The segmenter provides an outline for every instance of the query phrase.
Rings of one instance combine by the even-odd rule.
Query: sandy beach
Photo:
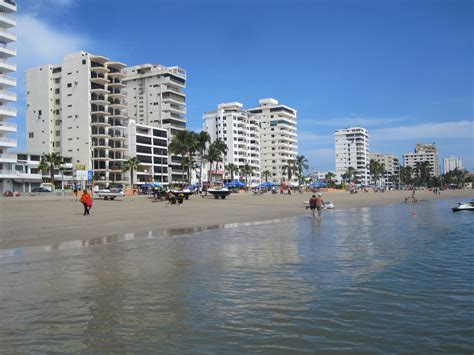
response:
[[[303,201],[307,201],[311,194],[295,193],[291,196],[266,194],[262,195],[254,195],[250,193],[237,193],[224,200],[218,200],[193,196],[181,206],[167,206],[165,202],[154,203],[148,196],[135,196],[113,201],[95,200],[90,216],[82,216],[82,205],[72,196],[24,196],[16,198],[0,198],[0,249],[6,249],[29,246],[51,245],[66,241],[88,239],[131,232],[157,231],[167,229],[202,227],[220,224],[262,221],[309,214],[303,207]],[[333,202],[337,209],[374,206],[403,203],[404,198],[412,194],[408,191],[391,191],[382,193],[373,192],[353,194],[343,192],[323,193],[324,200]],[[441,195],[435,195],[429,191],[417,191],[418,202],[434,199],[458,198],[466,201],[473,196],[472,190],[443,191]]]

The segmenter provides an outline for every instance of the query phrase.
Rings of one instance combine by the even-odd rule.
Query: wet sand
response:
[[[72,196],[24,196],[16,198],[0,198],[0,249],[8,249],[28,246],[51,245],[66,241],[94,238],[131,232],[157,231],[167,229],[202,227],[219,224],[261,221],[310,214],[303,208],[303,201],[307,201],[311,194],[294,193],[290,196],[284,195],[253,195],[249,193],[233,194],[225,200],[193,196],[181,206],[177,205],[169,206],[164,202],[153,203],[151,199],[145,196],[134,196],[112,201],[95,200],[90,216],[82,216],[83,206]],[[342,192],[323,193],[323,199],[332,201],[337,209],[345,208],[366,207],[402,203],[405,197],[412,196],[410,191],[392,191],[381,193],[372,192],[353,194]],[[435,195],[429,191],[417,191],[418,202],[434,199],[457,198],[461,201],[470,199],[473,195],[473,190],[443,191],[441,195]]]

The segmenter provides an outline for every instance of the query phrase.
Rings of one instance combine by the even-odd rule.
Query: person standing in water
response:
[[[318,197],[317,197],[315,202],[317,211],[318,211],[318,217],[320,218],[322,217],[321,212],[322,208],[323,210],[324,202],[322,198],[322,194],[320,193],[318,193]]]
[[[315,195],[312,195],[312,196],[309,201],[309,205],[313,219],[315,216],[315,212],[317,199]]]
[[[82,197],[81,195],[80,202],[83,204],[84,208],[84,216],[91,214],[89,213],[91,206],[92,208],[92,198],[87,189],[84,189],[83,192]]]

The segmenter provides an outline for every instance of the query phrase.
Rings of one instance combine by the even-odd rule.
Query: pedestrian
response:
[[[322,217],[321,212],[322,208],[323,210],[324,202],[322,198],[322,194],[320,193],[318,193],[318,197],[317,197],[315,202],[317,211],[318,211],[318,217],[320,218]]]
[[[83,204],[84,208],[84,216],[90,214],[90,209],[92,206],[92,198],[87,189],[84,189],[83,192],[82,197],[81,195],[80,202]]]
[[[312,215],[313,219],[315,216],[315,212],[317,199],[315,195],[312,195],[312,196],[309,201],[309,205]]]

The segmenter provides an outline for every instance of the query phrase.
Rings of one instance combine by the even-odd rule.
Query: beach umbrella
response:
[[[146,183],[141,186],[143,187],[152,187],[155,185],[148,183]]]
[[[316,181],[310,184],[311,189],[312,188],[323,188],[327,187],[327,184],[325,182],[321,181]]]

